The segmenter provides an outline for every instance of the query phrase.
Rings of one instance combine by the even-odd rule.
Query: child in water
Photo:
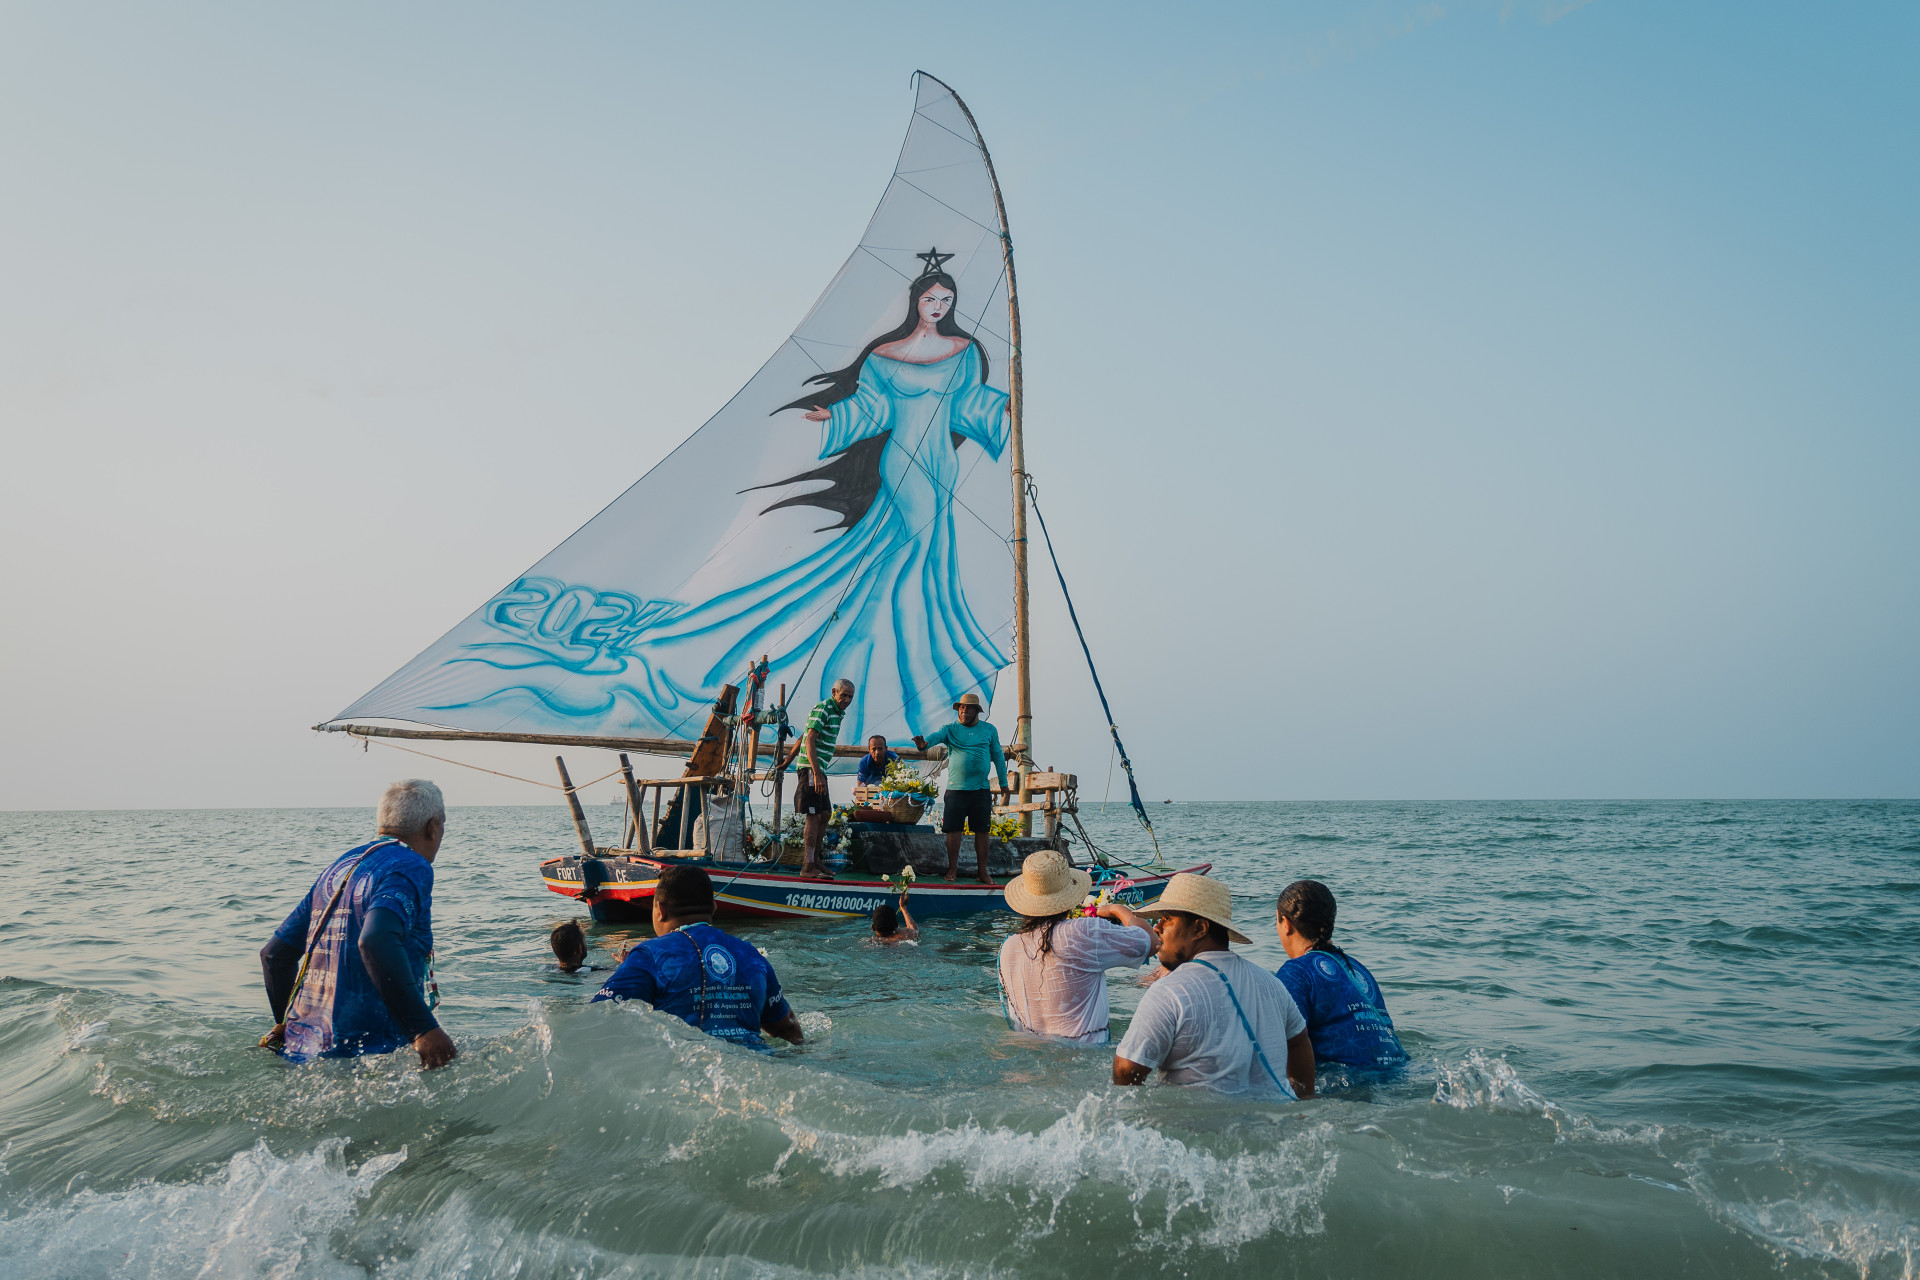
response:
[[[917,943],[918,930],[906,906],[906,896],[903,892],[897,904],[883,903],[875,907],[872,914],[872,929],[875,940],[882,945],[894,945],[902,943]]]

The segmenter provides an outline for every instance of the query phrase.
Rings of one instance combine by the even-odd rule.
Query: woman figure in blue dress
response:
[[[1407,1056],[1398,1040],[1377,982],[1366,968],[1331,941],[1338,907],[1330,888],[1315,880],[1298,880],[1287,886],[1278,898],[1276,928],[1288,960],[1276,973],[1306,1018],[1316,1063],[1335,1062],[1356,1069],[1378,1071],[1402,1066]]]
[[[910,728],[932,723],[963,693],[984,690],[1007,660],[971,611],[962,586],[954,527],[953,490],[963,479],[959,445],[970,440],[996,460],[1005,446],[1009,395],[987,384],[990,362],[980,342],[955,323],[956,284],[944,271],[929,271],[910,285],[908,314],[899,326],[871,342],[851,365],[807,380],[820,388],[774,411],[797,410],[822,428],[821,467],[776,484],[825,479],[829,487],[783,499],[764,509],[809,506],[837,512],[843,535],[785,568],[664,621],[646,637],[655,652],[675,641],[720,631],[737,639],[704,676],[707,686],[724,681],[765,652],[776,671],[816,654],[808,672],[824,685],[844,677],[859,691],[842,732],[858,741],[868,712],[884,718],[897,710]]]

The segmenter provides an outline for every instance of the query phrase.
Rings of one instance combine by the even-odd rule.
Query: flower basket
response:
[[[904,796],[900,796],[893,799],[887,810],[893,822],[910,825],[919,823],[926,810],[926,804],[916,802]]]

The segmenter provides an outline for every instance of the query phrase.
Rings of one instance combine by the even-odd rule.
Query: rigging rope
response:
[[[552,790],[565,792],[567,788],[490,769],[399,745],[383,739],[373,738],[349,731],[350,739],[361,742],[363,746],[369,742],[441,762]],[[577,784],[571,789],[576,793],[618,775],[622,770],[617,769],[588,782]]]
[[[1074,627],[1087,661],[1094,686],[1101,702],[1119,761],[1126,772],[1132,807],[1153,843],[1155,864],[1164,864],[1153,826],[1139,794],[1133,767],[1122,742],[1081,626],[1037,499],[1037,486],[1029,476],[1027,486],[1027,495],[1039,524]]]

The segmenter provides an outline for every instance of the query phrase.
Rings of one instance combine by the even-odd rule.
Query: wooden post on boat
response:
[[[635,831],[635,846],[643,856],[652,856],[651,836],[645,814],[642,795],[637,785],[626,753],[620,753],[618,757],[625,788],[632,813]]]
[[[745,821],[744,801],[750,794],[757,766],[760,731],[759,715],[763,712],[765,699],[765,678],[768,656],[764,654],[758,664],[759,669],[751,684],[748,705],[746,710],[747,724],[743,731],[743,745],[742,780],[740,792],[742,798],[741,821]]]
[[[784,857],[784,841],[782,833],[782,810],[783,802],[785,745],[788,726],[785,716],[785,708],[787,700],[786,687],[784,682],[779,685],[779,704],[781,716],[776,734],[773,768],[772,842],[774,847],[774,861],[777,866]]]
[[[567,800],[570,807],[572,819],[586,858],[592,859],[596,854],[584,812],[569,776],[563,758],[556,756],[555,761]]]

